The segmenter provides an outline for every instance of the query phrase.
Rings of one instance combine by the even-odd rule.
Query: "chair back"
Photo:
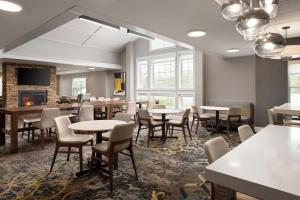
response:
[[[79,121],[89,121],[94,120],[94,106],[92,105],[83,105],[80,107],[79,116]]]
[[[135,115],[136,113],[136,102],[128,102],[127,106],[126,113],[130,115]]]
[[[228,144],[224,139],[223,137],[218,137],[211,139],[207,141],[204,145],[204,150],[208,160],[209,164],[211,164],[212,163],[225,154],[230,151]]]
[[[54,118],[61,116],[60,115],[60,109],[58,108],[44,108],[41,115],[41,122],[40,120],[41,125],[41,129],[50,128],[56,127],[55,126],[54,122]]]
[[[273,109],[268,109],[267,112],[268,114],[269,124],[276,125],[276,115]]]
[[[131,122],[132,120],[131,119],[131,115],[126,113],[117,113],[114,118],[114,120],[117,120],[127,122]]]
[[[71,123],[70,119],[66,116],[62,116],[54,118],[55,125],[57,134],[57,141],[60,142],[61,142],[63,138],[66,138],[74,135],[74,134],[73,130],[68,128],[68,127]]]
[[[200,118],[199,115],[199,110],[197,106],[196,105],[192,105],[191,108],[191,110],[193,114],[193,116]]]
[[[243,142],[249,138],[254,135],[254,133],[250,126],[248,125],[243,125],[239,127],[238,126],[238,130],[241,142]]]
[[[190,108],[185,110],[181,120],[181,123],[183,124],[187,121],[185,120],[189,120],[189,117],[191,109]]]
[[[112,129],[110,138],[109,139],[108,149],[114,152],[119,152],[128,148],[131,142],[134,128],[134,122],[130,122],[132,123],[129,123],[121,125],[117,125]]]
[[[147,106],[146,110],[150,110],[154,108],[153,107],[155,104],[155,100],[150,100],[147,105]]]
[[[150,114],[147,110],[139,109],[138,112],[138,116],[139,122],[143,125],[144,125],[148,126],[151,120],[151,118]]]
[[[92,102],[96,102],[97,100],[95,96],[91,96],[93,97],[90,97],[89,101]]]

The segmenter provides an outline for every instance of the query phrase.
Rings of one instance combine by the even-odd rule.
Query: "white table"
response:
[[[182,112],[182,110],[175,109],[171,109],[165,108],[167,109],[150,109],[149,112],[153,114],[161,114],[162,116],[163,127],[162,128],[162,134],[163,142],[166,142],[167,135],[166,134],[166,115],[169,114],[177,114]]]
[[[229,107],[213,106],[200,106],[200,108],[204,110],[215,111],[216,113],[216,118],[215,116],[216,122],[216,126],[215,133],[219,133],[220,132],[219,125],[219,115],[220,111],[228,111],[229,109]]]
[[[217,184],[225,186],[232,189],[249,195],[258,198],[268,200],[293,200],[300,199],[300,128],[269,125],[241,144],[217,160],[206,168],[206,175],[207,180]]]
[[[300,116],[300,105],[298,104],[294,104],[286,103],[280,106],[277,106],[273,108],[274,112],[280,114],[295,116]]]

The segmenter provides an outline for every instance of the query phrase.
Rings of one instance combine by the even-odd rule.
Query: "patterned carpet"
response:
[[[78,155],[71,156],[70,161],[66,162],[66,154],[59,154],[52,173],[48,174],[53,155],[55,142],[51,139],[47,140],[45,148],[43,151],[38,144],[32,145],[20,137],[20,152],[16,154],[8,154],[8,144],[4,147],[0,146],[0,199],[10,200],[11,199],[61,199],[65,200],[74,199],[103,199],[107,200],[112,199],[120,200],[141,199],[153,200],[170,199],[178,199],[195,200],[209,199],[209,193],[205,190],[209,189],[209,185],[202,185],[203,181],[202,174],[207,163],[203,150],[203,144],[208,140],[219,135],[210,136],[206,130],[201,129],[196,136],[193,130],[193,141],[188,140],[188,146],[185,145],[181,132],[176,132],[180,139],[169,139],[165,145],[162,145],[159,139],[151,140],[150,148],[147,147],[146,138],[146,129],[141,133],[138,143],[134,148],[139,180],[136,182],[131,162],[126,156],[120,156],[119,161],[119,169],[114,172],[114,193],[110,195],[108,179],[97,172],[84,175],[78,178],[75,174],[79,168],[78,159]],[[233,133],[230,138],[229,145],[233,147],[239,144],[237,133]],[[91,154],[91,150],[88,146],[84,148],[84,166],[87,167],[87,161]]]

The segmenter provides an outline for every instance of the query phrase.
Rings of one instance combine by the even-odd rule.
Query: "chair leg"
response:
[[[32,144],[34,144],[34,141],[35,131],[36,130],[32,129]]]
[[[182,129],[184,137],[185,143],[187,145],[186,135],[185,131],[185,127],[183,125]]]
[[[190,131],[188,122],[187,120],[187,124],[186,124],[190,138],[190,140],[192,140],[191,131]]]
[[[197,120],[196,131],[196,135],[198,135],[199,122],[199,120]]]
[[[27,135],[28,133],[27,137],[29,138],[27,138],[29,143],[30,139],[30,129],[32,128],[32,124],[30,122],[28,125],[28,130]]]
[[[44,150],[44,133],[45,135],[44,129],[40,129],[41,135],[41,145]]]
[[[226,123],[227,129],[227,136],[229,139],[230,129],[230,123],[227,119],[227,125]]]
[[[172,136],[173,138],[174,126],[172,126],[171,134],[171,138]]]
[[[108,159],[109,176],[110,184],[110,192],[113,192],[113,155],[110,155]]]
[[[193,128],[194,123],[195,119],[194,115],[192,120],[191,127],[191,131]]]
[[[67,162],[68,161],[69,161],[70,154],[71,148],[72,147],[68,147]]]
[[[137,143],[138,138],[141,128],[141,127],[142,126],[140,122],[139,125],[138,130],[136,138],[135,143]]]
[[[25,132],[26,124],[27,123],[23,123],[23,129],[21,137],[23,138]]]
[[[150,134],[152,134],[152,128],[149,128],[148,131],[148,139],[147,144],[149,148],[150,142]]]
[[[118,153],[115,153],[114,158],[114,168],[115,170],[118,169]]]
[[[136,180],[138,180],[138,176],[135,163],[133,151],[132,144],[131,144],[129,148],[130,155],[132,162],[135,174],[136,178]]]
[[[92,154],[90,164],[90,172],[92,172],[93,168],[93,164],[95,156],[96,156],[96,152],[92,150]]]
[[[80,168],[80,172],[84,171],[83,170],[83,163],[82,150],[82,146],[80,146],[79,149],[79,156]]]
[[[49,174],[50,173],[51,173],[55,162],[59,147],[59,146],[57,143],[56,145],[53,158],[50,170]]]

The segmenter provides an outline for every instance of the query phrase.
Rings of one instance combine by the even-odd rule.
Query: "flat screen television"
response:
[[[50,78],[51,74],[50,69],[32,68],[18,68],[17,71],[17,77],[18,85],[28,85],[45,86],[49,86],[50,84]]]

